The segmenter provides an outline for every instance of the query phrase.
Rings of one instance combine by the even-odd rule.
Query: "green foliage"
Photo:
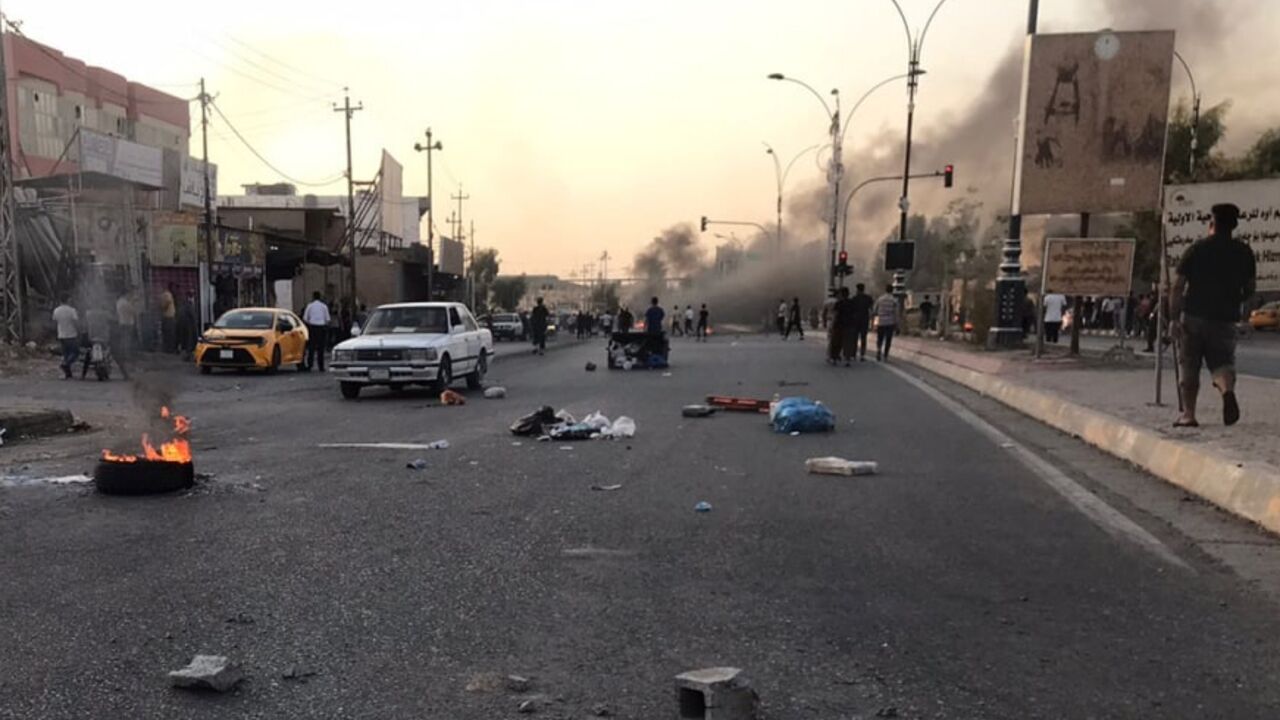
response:
[[[520,302],[526,292],[527,284],[525,275],[515,277],[498,277],[493,280],[490,286],[491,303],[496,307],[509,312],[517,310]]]
[[[1263,133],[1245,156],[1245,167],[1250,176],[1256,178],[1274,177],[1280,174],[1280,128],[1273,128]]]
[[[488,305],[492,286],[499,273],[500,263],[498,259],[498,250],[491,248],[476,250],[467,274],[475,285],[478,302],[482,305]]]

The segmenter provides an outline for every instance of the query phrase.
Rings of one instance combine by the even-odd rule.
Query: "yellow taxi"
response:
[[[274,372],[282,365],[293,364],[300,366],[305,360],[308,332],[304,323],[290,311],[274,308],[251,307],[231,310],[225,313],[199,337],[195,352],[195,362],[201,373],[208,374],[215,368],[247,369],[256,368]]]
[[[1280,328],[1280,302],[1271,302],[1265,304],[1251,312],[1248,321],[1251,327],[1255,330],[1259,330],[1270,329],[1274,330]]]

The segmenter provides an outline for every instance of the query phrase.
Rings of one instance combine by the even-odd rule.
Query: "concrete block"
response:
[[[758,707],[758,697],[739,668],[716,667],[686,672],[675,677],[680,718],[694,720],[756,720]]]
[[[230,689],[244,677],[242,671],[225,657],[220,656],[196,655],[189,665],[179,670],[172,671],[168,674],[173,688],[206,689],[222,692]]]

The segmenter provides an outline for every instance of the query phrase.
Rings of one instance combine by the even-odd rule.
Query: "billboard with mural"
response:
[[[1173,31],[1107,32],[1096,33],[1047,34],[1030,36],[1026,52],[1022,106],[1022,127],[1017,146],[1020,156],[1014,208],[1023,215],[1125,212],[1156,210],[1160,202],[1174,41]]]
[[[1239,225],[1232,235],[1250,246],[1255,255],[1257,267],[1257,286],[1259,291],[1280,291],[1280,179],[1269,179],[1166,186],[1165,192],[1164,224],[1167,247],[1171,263],[1174,267],[1191,243],[1208,235],[1212,205],[1232,202],[1240,208]]]
[[[198,265],[199,251],[199,220],[196,215],[185,213],[164,213],[158,212],[153,215],[152,231],[149,243],[149,261],[153,266],[194,267]]]

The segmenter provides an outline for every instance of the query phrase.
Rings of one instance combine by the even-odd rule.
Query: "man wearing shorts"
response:
[[[1238,223],[1239,209],[1235,204],[1213,205],[1209,237],[1195,242],[1185,253],[1179,263],[1171,295],[1171,333],[1181,344],[1181,386],[1183,412],[1174,425],[1178,427],[1197,427],[1196,408],[1201,364],[1207,365],[1214,385],[1223,396],[1223,423],[1229,427],[1239,421],[1240,409],[1235,393],[1235,325],[1241,320],[1240,307],[1255,292],[1256,274],[1255,256],[1248,245],[1231,237]]]

